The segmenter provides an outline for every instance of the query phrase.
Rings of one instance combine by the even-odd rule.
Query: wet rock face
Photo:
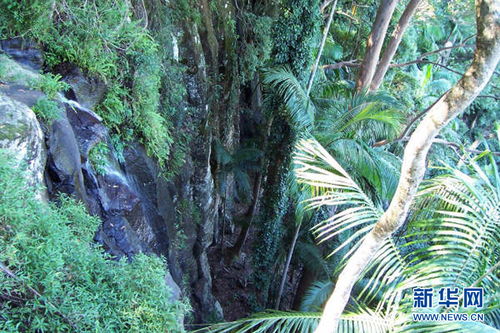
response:
[[[18,163],[22,163],[26,165],[27,169],[28,184],[37,187],[44,185],[44,174],[46,155],[43,133],[34,113],[27,105],[15,100],[0,92],[0,148],[10,151]],[[41,193],[41,197],[45,197],[44,193]]]
[[[89,150],[98,143],[106,139],[108,132],[106,128],[102,123],[102,119],[95,113],[91,110],[84,107],[74,101],[68,100],[64,102],[65,106],[67,118],[75,134],[82,159],[82,164],[87,161]]]
[[[142,215],[147,220],[146,224],[138,222],[135,226],[141,238],[146,242],[151,250],[158,254],[168,257],[170,239],[169,241],[168,225],[174,223],[175,213],[171,195],[167,188],[168,186],[165,180],[160,175],[160,171],[155,163],[147,154],[143,146],[137,143],[132,143],[124,150],[124,156],[125,160],[123,166],[128,183],[134,190],[142,204],[143,211]]]
[[[66,116],[62,115],[60,119],[54,121],[51,127],[47,143],[48,147],[48,166],[47,170],[50,178],[50,182],[48,182],[50,193],[54,196],[58,193],[66,193],[86,203],[87,198],[82,171],[80,153],[74,131]]]
[[[27,164],[30,182],[34,185],[42,185],[45,181],[51,198],[56,198],[59,193],[65,193],[85,203],[90,213],[102,218],[102,224],[95,237],[112,255],[118,258],[126,256],[132,260],[134,255],[142,252],[169,255],[167,224],[173,222],[166,220],[175,215],[171,201],[163,199],[167,188],[166,181],[158,181],[158,170],[154,161],[147,157],[143,147],[138,144],[131,144],[127,154],[128,161],[125,166],[120,164],[112,152],[112,147],[108,144],[109,153],[106,157],[107,165],[104,171],[100,175],[95,171],[89,158],[89,152],[97,144],[110,142],[107,129],[102,123],[101,118],[90,109],[102,96],[104,86],[100,86],[101,92],[94,89],[93,83],[80,72],[62,78],[72,85],[74,97],[83,103],[60,96],[56,99],[63,114],[57,119],[49,124],[40,125],[34,113],[30,108],[41,98],[46,96],[42,92],[29,89],[29,83],[40,78],[40,74],[31,69],[38,68],[41,63],[37,60],[40,54],[38,50],[21,46],[12,42],[1,42],[1,47],[11,55],[13,59],[0,54],[0,59],[6,66],[7,71],[0,86],[0,148],[10,149],[17,160]],[[180,299],[181,291],[168,272],[165,281],[172,291],[172,299]]]
[[[64,81],[71,86],[71,90],[68,94],[68,97],[78,102],[83,108],[91,109],[95,107],[103,98],[106,91],[106,85],[101,80],[85,75],[79,68],[69,65],[64,68],[60,68],[61,75],[63,75]]]
[[[6,40],[0,40],[0,48],[3,52],[7,54],[13,59],[19,63],[23,65],[31,68],[35,70],[40,70],[43,64],[43,59],[42,54],[37,44],[32,41],[27,40],[20,38],[14,38]]]
[[[105,244],[108,248],[110,252],[118,257],[122,254],[130,258],[134,255],[143,252],[144,246],[138,238],[136,232],[131,227],[127,220],[120,216],[112,216],[104,221],[100,231],[96,237],[97,240]]]
[[[98,235],[106,246],[110,248],[111,252],[118,257],[125,256],[129,257],[139,252],[152,252],[152,246],[156,240],[156,236],[146,215],[145,202],[140,198],[138,193],[133,184],[129,183],[124,172],[115,165],[110,163],[105,174],[96,176],[99,190],[95,197],[99,200],[101,209],[100,213],[104,221],[103,226],[99,232]]]

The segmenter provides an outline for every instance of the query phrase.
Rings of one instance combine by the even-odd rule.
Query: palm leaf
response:
[[[285,67],[278,67],[278,68],[263,70],[263,83],[269,86],[281,99],[285,105],[287,110],[286,115],[295,129],[298,131],[311,129],[314,122],[315,112],[315,105],[306,92],[302,85],[289,69]]]
[[[364,274],[369,276],[364,287],[357,297],[364,303],[369,304],[378,298],[378,303],[376,311],[380,312],[384,309],[390,313],[396,310],[395,305],[397,305],[401,297],[401,291],[395,287],[403,280],[403,273],[408,265],[404,259],[400,249],[395,242],[393,238],[388,238],[384,243],[375,256],[375,260],[366,268]]]
[[[433,206],[436,210],[434,214],[429,214],[429,218],[412,221],[409,226],[411,232],[405,237],[408,241],[401,250],[410,250],[403,260],[409,262],[404,272],[405,278],[396,288],[403,292],[418,286],[431,286],[435,288],[452,287],[464,288],[473,286],[484,288],[484,292],[489,298],[482,309],[477,310],[485,314],[485,323],[499,327],[500,320],[500,308],[497,296],[500,283],[498,272],[500,232],[500,198],[496,181],[492,182],[476,162],[470,160],[469,165],[470,174],[448,167],[444,168],[449,174],[437,177],[427,182],[420,195],[436,202]],[[433,326],[427,323],[417,323],[407,322],[412,331],[440,332],[441,326]],[[407,313],[411,311],[411,300],[407,298],[400,305],[400,312]],[[465,312],[468,310],[455,308],[453,312]],[[493,174],[493,181],[498,178]]]
[[[355,229],[353,234],[329,255],[332,255],[363,237],[371,228],[381,215],[382,211],[374,205],[370,199],[335,159],[316,141],[312,139],[303,139],[298,143],[296,152],[294,156],[295,171],[298,181],[306,183],[314,189],[313,197],[307,201],[309,208],[314,209],[325,205],[332,206],[341,206],[345,208],[321,223],[312,228],[321,243],[341,233]],[[351,252],[360,244],[356,243]]]
[[[334,286],[333,282],[330,279],[325,281],[317,281],[312,284],[307,291],[302,300],[300,307],[300,311],[307,311],[320,310],[330,295],[333,290]]]
[[[297,332],[304,333],[313,332],[319,321],[321,313],[317,312],[294,312],[269,311],[256,314],[248,318],[242,319],[232,322],[217,324],[193,332],[228,333],[236,332],[241,333],[253,332],[251,333],[284,333]],[[344,314],[341,318],[337,333],[359,332],[373,333],[386,332],[389,327],[389,323],[382,318],[371,312],[363,312],[359,313],[354,313]]]

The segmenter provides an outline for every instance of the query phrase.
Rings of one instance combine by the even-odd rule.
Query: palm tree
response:
[[[447,166],[441,167],[443,174],[426,181],[421,188],[407,226],[407,235],[403,237],[394,236],[386,241],[377,253],[376,260],[365,270],[351,297],[348,308],[341,318],[338,332],[408,332],[494,332],[500,325],[499,289],[500,253],[500,173],[491,153],[481,166],[477,160],[470,159],[465,170],[460,170]],[[306,202],[310,208],[327,205],[341,206],[337,213],[317,227],[318,236],[325,238],[361,224],[373,225],[381,211],[361,189],[335,159],[316,141],[310,139],[299,142],[299,152],[295,159],[297,167],[296,172],[299,179],[317,190],[316,196]],[[483,308],[474,309],[474,312],[484,314],[484,322],[412,322],[412,288],[424,286],[461,288],[472,287],[484,287],[485,301]],[[211,332],[312,332],[316,326],[320,316],[320,312],[265,312],[246,319],[210,326],[202,331]],[[466,308],[455,306],[449,308],[441,307],[433,308],[432,312],[472,312]],[[348,242],[354,249],[364,235],[364,230]],[[315,288],[328,293],[329,286],[316,284]],[[320,290],[315,297],[321,298]]]
[[[353,93],[347,84],[321,79],[314,88],[310,97],[299,81],[287,67],[279,67],[264,71],[263,81],[284,103],[286,107],[282,111],[301,138],[306,138],[312,135],[340,162],[344,165],[349,173],[377,200],[388,200],[392,195],[397,184],[400,160],[393,154],[384,150],[371,147],[378,140],[395,138],[399,134],[404,118],[401,111],[402,107],[395,98],[384,92],[376,92],[369,94],[361,94]],[[391,171],[387,177],[387,168]]]
[[[338,159],[347,165],[348,169],[361,184],[362,188],[370,192],[371,196],[379,202],[387,202],[394,191],[398,177],[399,159],[394,155],[379,149],[371,148],[373,143],[383,138],[396,137],[403,119],[399,110],[400,106],[395,99],[385,93],[374,93],[367,95],[352,94],[344,85],[324,79],[320,80],[313,91],[313,96],[309,95],[300,82],[287,67],[279,67],[263,71],[263,82],[273,93],[267,96],[277,97],[282,100],[285,107],[281,111],[300,138],[314,135],[319,138]],[[294,235],[287,258],[275,305],[278,309],[288,269],[302,224],[301,203],[301,197],[300,192],[292,190],[297,186],[288,186],[289,197],[296,202],[296,221]],[[384,170],[391,170],[392,177],[383,177]]]

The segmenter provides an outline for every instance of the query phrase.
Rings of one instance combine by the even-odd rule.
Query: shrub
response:
[[[31,88],[38,89],[42,91],[46,94],[48,98],[52,99],[55,98],[58,92],[69,90],[70,86],[66,82],[60,81],[62,77],[58,74],[47,73],[40,76],[40,78],[32,82],[31,83]]]
[[[109,152],[109,148],[105,142],[100,142],[90,149],[89,156],[89,160],[95,170],[98,174],[103,175],[106,173],[106,168],[108,165],[107,156]]]
[[[61,110],[58,103],[45,97],[41,97],[32,108],[37,117],[41,119],[50,123],[54,120],[58,119],[61,115]]]
[[[28,189],[20,171],[11,165],[5,152],[0,151],[0,262],[4,269],[0,273],[0,332],[31,331],[45,332],[76,331],[122,332],[127,331],[160,332],[183,332],[180,322],[186,307],[180,303],[169,301],[170,293],[165,283],[165,264],[162,259],[141,254],[134,257],[132,263],[125,260],[113,261],[92,240],[99,223],[98,219],[87,214],[83,205],[67,197],[61,197],[58,206],[37,201],[32,190]],[[12,274],[4,274],[8,269]]]

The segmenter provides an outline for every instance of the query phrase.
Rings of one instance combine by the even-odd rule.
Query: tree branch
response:
[[[378,64],[370,86],[370,91],[376,91],[380,86],[392,60],[396,52],[403,37],[404,33],[408,26],[412,17],[421,1],[422,0],[410,0],[399,20],[395,28],[391,38]]]
[[[333,64],[324,65],[320,68],[325,69],[338,69],[344,67],[358,67],[361,65],[359,64],[357,59],[353,59],[351,60],[345,61]]]
[[[324,47],[332,21],[335,11],[337,3],[337,0],[334,0],[328,20],[326,26],[325,26],[322,39],[316,60],[309,78],[307,86],[307,93],[306,91],[307,96],[309,96],[317,69],[319,64]]]
[[[466,42],[476,36],[476,34],[475,34],[465,38],[462,42],[462,43],[446,47],[441,48],[433,51],[430,51],[421,55],[419,58],[423,58],[428,56],[448,50],[465,47],[468,48],[472,48],[476,46],[473,44],[467,44]]]
[[[416,59],[408,62],[402,63],[394,63],[389,65],[389,68],[395,68],[404,67],[412,64],[421,63],[431,63],[436,64],[436,63],[423,59],[430,55],[442,52],[451,49],[459,48],[464,47],[473,47],[476,45],[470,44],[465,44],[465,41],[470,39],[476,35],[474,35],[465,39],[463,43],[449,47],[445,47],[432,51],[422,54]],[[344,67],[358,67],[361,65],[356,58],[350,60],[344,61],[333,64],[329,64],[321,66],[322,69],[338,69]],[[437,65],[454,72],[458,74],[459,72],[444,66],[440,64]],[[462,73],[459,74],[462,75]]]
[[[457,149],[462,149],[468,152],[475,154],[481,154],[485,152],[488,152],[496,156],[500,156],[500,152],[492,151],[487,150],[487,151],[480,150],[476,149],[466,148],[461,147],[459,144],[453,142],[447,141],[443,139],[435,139],[434,138],[433,143],[442,144],[448,146],[453,147]]]
[[[350,297],[351,292],[354,285],[362,273],[373,259],[384,240],[397,230],[405,221],[410,207],[426,171],[426,157],[434,139],[445,126],[468,106],[479,94],[489,81],[500,59],[500,12],[497,5],[497,0],[476,0],[477,44],[473,61],[466,73],[448,93],[442,97],[432,106],[411,136],[405,148],[398,187],[388,208],[364,239],[358,248],[348,260],[337,281],[333,292],[327,302],[319,324],[315,333],[333,333],[337,328],[340,317]]]

